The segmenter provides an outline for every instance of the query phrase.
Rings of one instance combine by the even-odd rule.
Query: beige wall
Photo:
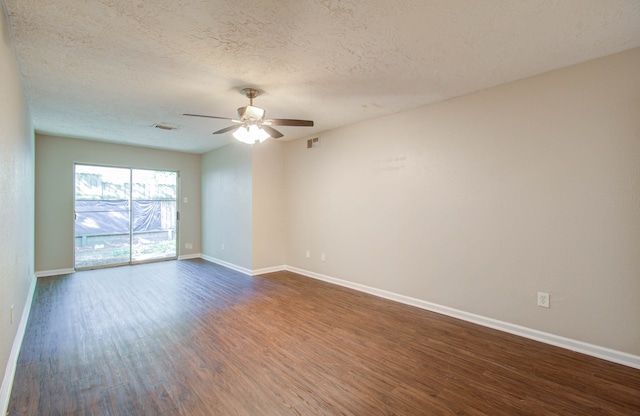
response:
[[[34,232],[34,138],[24,91],[2,10],[0,10],[0,194],[2,199],[0,203],[0,377],[4,377],[12,347],[34,277],[33,272]],[[3,378],[0,398],[4,400],[9,387],[8,379]],[[11,322],[11,308],[13,304],[13,322]],[[0,402],[0,412],[6,403]]]
[[[241,268],[246,272],[258,271],[274,267],[281,267],[285,264],[284,179],[284,143],[273,140],[269,140],[261,144],[252,146],[236,142],[202,155],[202,251],[203,255]]]
[[[74,268],[74,226],[73,222],[74,180],[74,163],[79,163],[179,171],[180,173],[178,206],[180,211],[179,236],[179,255],[183,256],[200,253],[200,155],[167,151],[91,141],[49,136],[37,134],[36,139],[36,198],[35,221],[36,227],[35,266],[37,273]],[[193,243],[193,249],[185,249],[184,243]],[[184,197],[188,197],[188,204],[183,202]]]
[[[252,193],[252,160],[251,147],[237,142],[228,145],[202,155],[202,254],[248,270],[252,270],[252,219],[251,215]]]
[[[259,145],[253,145],[252,151],[252,269],[257,270],[285,265],[285,246],[284,177],[284,143],[274,140],[269,140]]]
[[[302,140],[285,144],[285,186],[287,221],[287,264],[294,267],[628,353],[640,355],[640,48],[443,102],[323,133],[320,147],[308,150]],[[536,307],[537,290],[551,293],[551,309]],[[326,262],[319,261],[321,252],[326,253]],[[305,250],[311,250],[311,259],[305,258]]]

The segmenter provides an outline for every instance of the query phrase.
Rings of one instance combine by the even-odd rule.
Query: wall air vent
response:
[[[307,148],[311,149],[319,146],[319,137],[314,137],[316,138],[308,139],[307,142]]]

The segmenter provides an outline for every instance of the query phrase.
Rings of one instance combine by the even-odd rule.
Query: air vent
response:
[[[152,126],[159,129],[171,131],[176,129],[179,127],[163,123],[157,123]]]
[[[307,142],[307,148],[314,148],[319,146],[319,137],[315,137],[317,138],[308,139]]]

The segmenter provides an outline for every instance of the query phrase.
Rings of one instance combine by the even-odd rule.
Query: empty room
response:
[[[640,415],[640,2],[633,0],[499,1],[415,0],[361,2],[349,0],[252,1],[170,0],[0,0],[0,325],[0,415]]]

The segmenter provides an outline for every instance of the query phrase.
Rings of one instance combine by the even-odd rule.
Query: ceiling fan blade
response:
[[[226,133],[237,129],[241,126],[232,125],[232,126],[227,127],[214,132],[211,134],[221,134]]]
[[[313,127],[315,122],[308,120],[284,119],[266,119],[263,123],[267,125],[276,126],[292,126]]]
[[[231,118],[214,116],[207,115],[191,114],[184,114],[182,115],[187,116],[200,117],[217,119],[230,120],[235,122],[239,122],[239,120],[236,120]]]
[[[263,125],[265,124],[261,125],[261,128],[267,132],[272,138],[276,139],[284,136],[282,133],[275,129],[267,125]]]

